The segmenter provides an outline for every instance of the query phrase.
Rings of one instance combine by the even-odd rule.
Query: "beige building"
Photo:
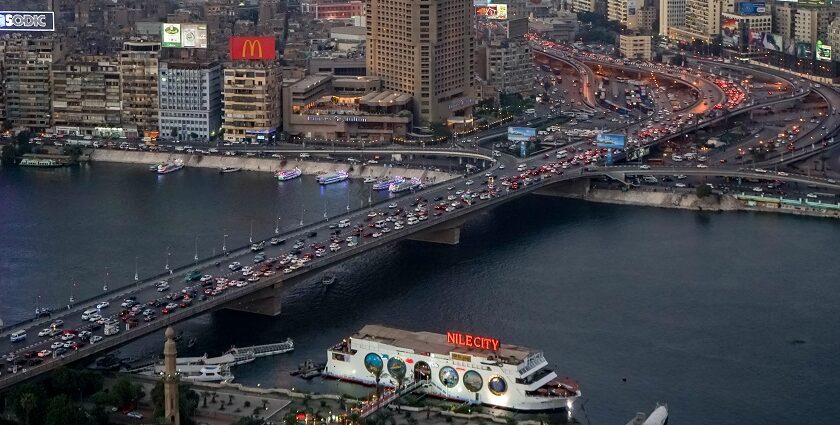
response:
[[[561,42],[574,42],[579,28],[579,24],[576,14],[568,12],[557,12],[557,16],[546,18],[537,18],[529,20],[529,30],[538,34],[543,38],[550,39]]]
[[[654,30],[654,23],[656,19],[657,8],[645,6],[635,10],[633,14],[628,14],[626,25],[629,30],[646,34],[652,34]]]
[[[668,35],[670,27],[681,27],[685,26],[686,0],[659,0],[659,35]]]
[[[626,25],[628,17],[628,10],[631,6],[635,9],[635,0],[607,0],[607,18],[612,21],[617,21]]]
[[[473,28],[474,7],[472,2],[460,0],[368,0],[366,10],[367,36],[367,49],[366,62],[369,75],[381,77],[383,89],[411,95],[417,121],[440,122],[454,116],[471,116],[471,110],[476,101],[474,95],[475,47]]]
[[[574,0],[572,4],[573,12],[586,12],[595,13],[597,8],[596,4],[596,0]]]
[[[688,42],[695,41],[710,42],[720,34],[721,0],[686,0],[685,27],[669,27],[669,36],[679,40],[683,40]]]
[[[122,104],[122,126],[136,126],[138,132],[158,130],[159,90],[158,76],[159,68],[160,43],[152,42],[131,41],[125,42],[119,56],[120,79],[122,92],[121,98]]]
[[[795,41],[800,42],[806,42],[813,45],[819,40],[823,41],[827,40],[829,25],[838,14],[834,9],[798,8],[795,13],[794,34]]]
[[[283,93],[283,115],[284,129],[290,136],[311,139],[323,139],[353,141],[388,141],[405,138],[411,128],[413,117],[411,111],[412,103],[410,95],[386,90],[380,90],[381,80],[376,77],[336,77],[329,74],[314,74],[289,84],[284,84]]]
[[[281,125],[281,96],[282,70],[274,62],[234,62],[227,65],[224,70],[223,83],[223,115],[222,124],[225,142],[240,143],[263,143],[276,141]]]
[[[830,24],[828,29],[827,44],[831,46],[840,46],[840,18],[835,18]]]
[[[121,105],[120,69],[118,58],[110,56],[81,56],[68,58],[52,66],[52,87],[53,93],[52,112],[53,130],[55,134],[103,136],[121,132]]]
[[[775,29],[774,33],[781,35],[786,39],[793,40],[795,36],[796,8],[789,4],[785,3],[778,3],[773,6],[773,25]]]
[[[40,38],[18,38],[5,40],[3,59],[5,74],[5,85],[6,119],[11,127],[18,129],[27,129],[38,132],[46,131],[51,125],[50,111],[51,107],[51,70],[53,62],[61,59],[63,43],[60,39],[47,37]]]
[[[506,40],[491,40],[479,46],[478,50],[476,67],[478,75],[503,94],[528,93],[533,89],[534,68],[532,55],[529,44],[523,39],[517,40]]]
[[[621,34],[619,37],[619,50],[622,56],[626,58],[649,60],[651,59],[652,51],[651,45],[652,43],[652,37],[648,35],[629,35]]]

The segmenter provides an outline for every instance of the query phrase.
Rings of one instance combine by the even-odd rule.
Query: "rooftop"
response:
[[[395,104],[403,104],[408,103],[412,99],[411,95],[385,90],[387,91],[381,91],[369,93],[360,99],[360,103],[372,106],[391,106]]]
[[[532,351],[531,349],[510,344],[499,344],[499,350],[495,352],[491,350],[455,345],[447,342],[447,335],[429,332],[415,332],[378,325],[366,325],[351,338],[368,340],[414,350],[416,352],[428,352],[443,355],[448,355],[452,352],[490,358],[500,358],[507,363],[516,365],[522,363]]]

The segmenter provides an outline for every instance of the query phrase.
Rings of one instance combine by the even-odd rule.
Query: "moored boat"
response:
[[[223,167],[220,169],[220,173],[231,173],[241,171],[241,168],[237,167]]]
[[[413,178],[411,179],[405,179],[398,182],[392,183],[389,187],[389,191],[392,193],[397,193],[409,190],[415,190],[421,188],[422,184],[417,178]]]
[[[276,173],[276,176],[279,181],[286,181],[294,179],[299,177],[302,175],[302,171],[297,167],[291,170],[281,170]]]
[[[372,176],[367,176],[369,177],[365,177],[363,182],[366,183],[373,183],[377,181],[377,179]]]
[[[28,167],[51,168],[61,167],[67,164],[51,158],[35,158],[25,157],[20,161],[19,165]]]
[[[339,171],[339,172],[327,174],[318,177],[318,182],[322,185],[324,185],[341,182],[346,180],[349,178],[349,174],[343,171]]]
[[[401,177],[398,176],[393,178],[387,179],[380,179],[373,183],[373,190],[389,190],[390,186],[393,184],[401,182],[405,180]]]
[[[183,161],[179,159],[175,160],[175,161],[159,165],[157,170],[158,174],[166,174],[180,170],[184,167]]]
[[[569,378],[561,378],[550,368],[542,352],[515,345],[501,343],[498,339],[455,332],[440,334],[428,332],[415,332],[375,325],[369,325],[327,350],[327,364],[323,373],[328,377],[371,385],[379,384],[392,387],[416,384],[421,386],[419,390],[436,397],[523,411],[571,410],[574,402],[581,394],[577,384]]]

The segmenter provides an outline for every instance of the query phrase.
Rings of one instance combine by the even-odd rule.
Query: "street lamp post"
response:
[[[171,255],[170,248],[168,245],[167,250],[167,254],[166,259],[165,270],[169,272],[170,276],[173,272],[170,267],[170,259]]]
[[[226,229],[224,229],[223,239],[223,243],[222,250],[225,255],[227,255],[227,253],[226,240],[228,236],[226,232]]]
[[[194,260],[197,265],[198,259],[198,235],[196,235],[195,239],[195,243]]]

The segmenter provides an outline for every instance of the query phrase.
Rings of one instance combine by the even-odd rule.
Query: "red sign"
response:
[[[455,332],[447,332],[447,342],[453,344],[466,347],[483,349],[495,351],[499,350],[500,343],[498,339],[471,335]]]
[[[229,44],[230,57],[234,60],[273,60],[276,58],[275,37],[231,37]]]

